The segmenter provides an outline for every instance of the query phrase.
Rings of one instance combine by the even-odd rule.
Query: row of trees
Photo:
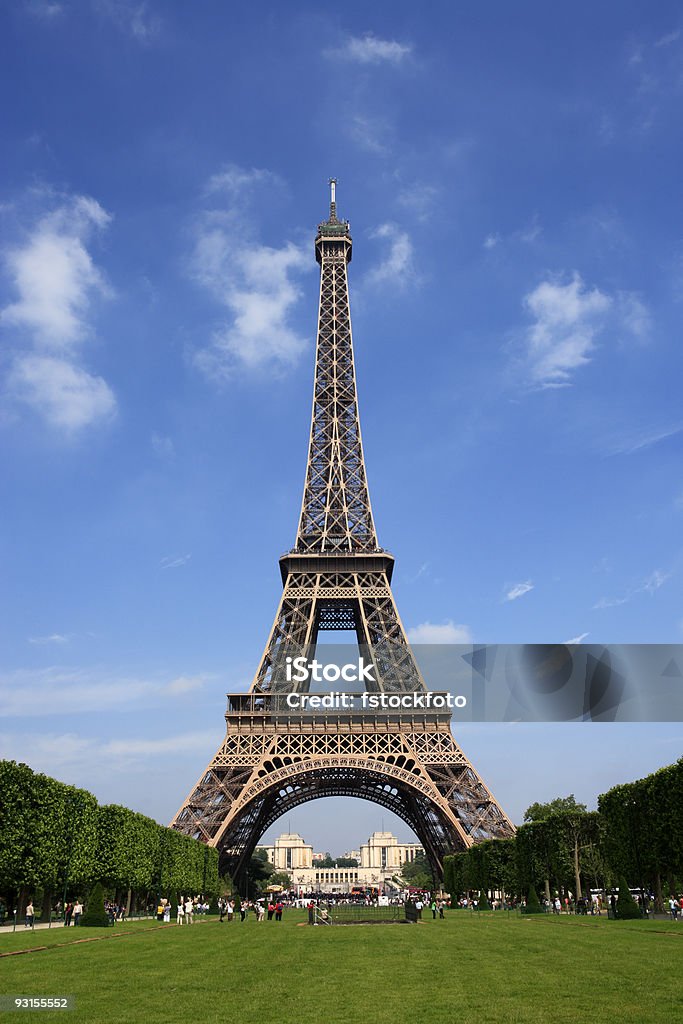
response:
[[[526,898],[532,888],[550,898],[551,893],[571,891],[577,899],[589,889],[617,885],[622,878],[632,887],[653,892],[661,908],[664,888],[671,893],[677,890],[683,878],[683,759],[637,782],[615,787],[598,798],[598,812],[590,812],[572,796],[528,807],[524,823],[512,839],[483,842],[444,860],[444,886],[456,899],[469,890],[489,891],[496,890]]]
[[[32,771],[26,764],[0,760],[0,891],[7,904],[21,907],[27,896],[42,897],[44,915],[55,900],[77,894],[84,896],[96,881],[102,882],[108,893],[130,906],[139,898],[145,900],[177,891],[215,895],[219,888],[217,851],[124,807],[113,805],[99,806],[93,794]]]

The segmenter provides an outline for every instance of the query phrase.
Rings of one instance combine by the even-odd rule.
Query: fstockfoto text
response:
[[[293,710],[338,709],[353,709],[359,706],[363,709],[382,710],[395,709],[464,708],[467,703],[466,697],[449,693],[411,692],[402,694],[376,693],[367,693],[357,694],[333,691],[327,694],[287,693],[286,698],[287,707]]]

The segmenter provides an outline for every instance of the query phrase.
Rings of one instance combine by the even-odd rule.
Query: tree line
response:
[[[484,841],[465,851],[444,858],[444,886],[454,902],[470,891],[490,892],[497,891],[526,900],[531,892],[545,894],[547,901],[556,893],[572,893],[574,899],[582,898],[591,888],[603,889],[617,885],[623,878],[630,887],[653,894],[658,908],[662,909],[664,896],[678,892],[683,881],[683,763],[683,758],[637,782],[616,786],[598,797],[598,811],[590,812],[572,796],[529,807],[525,815],[525,822],[511,839]]]
[[[217,895],[219,886],[217,850],[119,805],[99,805],[93,794],[31,770],[27,765],[2,759],[0,767],[0,892],[6,907],[18,907],[20,915],[29,896],[42,902],[42,916],[49,916],[52,905],[59,900],[86,895],[94,884],[100,881],[109,894],[131,911],[153,897],[181,892]]]

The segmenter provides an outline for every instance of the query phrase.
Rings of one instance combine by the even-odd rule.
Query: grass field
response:
[[[0,959],[0,993],[4,995],[74,995],[76,1011],[33,1011],[42,1020],[64,1017],[72,1021],[216,1022],[321,1024],[432,1024],[472,1019],[482,1022],[600,1022],[641,1024],[683,1021],[680,969],[683,964],[683,922],[614,922],[592,917],[520,917],[512,914],[452,912],[445,919],[408,924],[300,928],[306,912],[286,911],[283,922],[223,922],[209,918],[190,927],[160,926],[155,922],[119,925],[110,930],[60,928],[0,935],[0,953],[44,945],[48,949]],[[76,941],[103,936],[102,941]]]

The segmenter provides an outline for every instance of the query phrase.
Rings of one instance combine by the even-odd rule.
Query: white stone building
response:
[[[325,868],[313,861],[313,847],[298,834],[286,833],[278,837],[273,845],[256,848],[266,851],[269,861],[276,871],[285,871],[291,876],[294,886],[301,892],[332,892],[349,893],[354,889],[376,888],[382,890],[393,885],[392,878],[399,873],[403,864],[414,859],[416,854],[424,852],[422,846],[416,843],[401,843],[391,832],[373,832],[360,851],[351,851],[343,856],[359,859],[359,867],[343,867]]]

